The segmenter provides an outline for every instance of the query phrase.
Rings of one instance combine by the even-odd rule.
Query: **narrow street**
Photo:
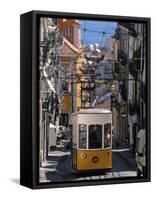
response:
[[[40,99],[39,103],[40,113],[40,172],[39,182],[56,182],[98,179],[105,179],[136,176],[136,164],[141,171],[145,167],[144,150],[146,133],[145,129],[146,125],[146,106],[145,102],[146,93],[139,91],[145,91],[146,86],[145,77],[146,73],[145,56],[145,47],[146,41],[145,28],[144,24],[100,21],[95,20],[95,26],[91,20],[64,19],[62,18],[42,18],[40,22],[41,31],[40,34]],[[143,163],[135,161],[135,151],[143,156]],[[77,169],[80,171],[96,169],[96,172],[82,173],[76,173],[72,171]],[[113,168],[110,172],[103,171],[98,173],[97,169],[104,168]],[[73,160],[71,154],[68,149],[72,149],[73,155]],[[110,25],[110,31],[107,30]],[[132,153],[128,147],[131,147]],[[90,160],[85,157],[92,158]],[[100,26],[102,30],[100,33]],[[98,163],[98,165],[93,164]]]
[[[87,180],[95,180],[112,178],[136,176],[136,171],[135,162],[133,158],[128,157],[127,153],[128,154],[130,150],[127,149],[125,150],[113,152],[113,167],[111,172],[98,172],[100,173],[95,172],[94,175],[92,173],[88,173],[76,174],[71,171],[71,164],[70,160],[71,160],[70,152],[66,151],[67,152],[57,151],[53,152],[49,154],[49,159],[47,163],[44,163],[44,165],[40,170],[40,175],[42,182],[66,181]],[[126,157],[127,154],[127,159]]]

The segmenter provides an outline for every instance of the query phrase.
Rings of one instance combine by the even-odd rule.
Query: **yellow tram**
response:
[[[98,109],[86,109],[72,114],[73,127],[72,150],[72,156],[73,158],[72,163],[73,171],[80,172],[82,172],[92,170],[98,170],[111,169],[112,167],[112,113],[110,110]]]

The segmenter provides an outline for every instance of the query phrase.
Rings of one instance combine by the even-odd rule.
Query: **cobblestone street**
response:
[[[60,151],[56,151],[49,154],[49,158],[48,162],[44,163],[43,167],[40,168],[40,178],[41,182],[68,181],[73,180],[71,181],[80,180],[94,180],[113,178],[136,176],[136,170],[134,158],[131,158],[130,151],[129,149],[121,149],[119,150],[113,150],[113,167],[111,172],[101,173],[102,172],[96,173],[96,172],[92,174],[90,173],[80,174],[76,174],[71,171],[71,163],[70,158],[71,160],[70,152],[68,151],[64,152]]]

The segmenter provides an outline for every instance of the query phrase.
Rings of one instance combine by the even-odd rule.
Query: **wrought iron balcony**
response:
[[[120,93],[123,100],[123,101],[127,101],[128,97],[127,90],[126,86],[127,88],[126,83],[125,81],[120,81],[119,86],[119,93]]]

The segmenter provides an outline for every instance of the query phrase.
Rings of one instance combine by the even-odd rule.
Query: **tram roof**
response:
[[[74,114],[105,114],[112,113],[111,110],[107,109],[106,109],[93,108],[89,109],[82,110]]]

